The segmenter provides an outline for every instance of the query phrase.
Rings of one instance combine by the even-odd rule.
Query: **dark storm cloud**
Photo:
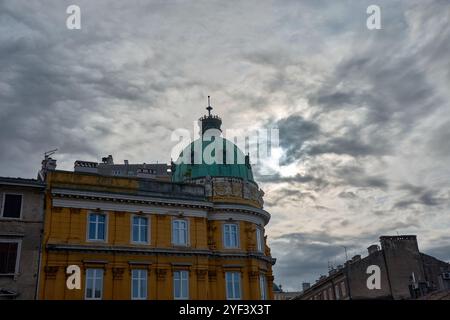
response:
[[[449,121],[432,130],[431,135],[428,142],[428,150],[432,155],[440,157],[445,159],[450,157],[450,121]]]
[[[341,180],[341,184],[351,186],[362,188],[376,188],[384,190],[388,189],[389,185],[389,182],[387,178],[368,175],[363,167],[359,166],[343,166],[335,170],[335,175]]]
[[[269,207],[274,207],[279,205],[281,206],[288,205],[291,203],[297,203],[300,201],[305,201],[309,199],[315,202],[316,198],[311,192],[303,192],[297,189],[293,189],[281,188],[283,189],[277,190],[276,195],[271,198],[265,200],[265,205]]]
[[[161,54],[156,53],[136,62],[129,56],[130,61],[110,61],[110,56],[118,41],[126,41],[112,32],[96,33],[91,30],[100,30],[109,25],[114,30],[114,23],[106,15],[100,20],[94,4],[81,3],[84,26],[87,30],[71,31],[65,27],[65,11],[67,4],[63,2],[54,2],[51,9],[44,9],[47,16],[43,18],[44,8],[37,2],[27,5],[19,2],[1,2],[0,7],[0,25],[4,31],[0,43],[0,114],[1,118],[0,135],[0,148],[7,151],[0,153],[0,162],[10,164],[6,175],[34,176],[44,152],[59,147],[59,160],[71,162],[80,158],[96,160],[101,152],[112,153],[102,141],[116,135],[118,146],[123,138],[117,130],[117,123],[134,117],[134,113],[144,107],[151,110],[160,96],[168,90],[183,86],[185,88],[196,85],[194,81],[185,81],[175,65],[168,69],[163,67],[167,62]],[[150,131],[161,121],[149,117],[144,124],[139,118],[132,121],[135,127],[141,126]],[[143,73],[151,73],[152,81],[142,82]],[[149,68],[153,65],[159,65],[161,69]],[[138,142],[139,138],[135,136],[134,141]],[[123,64],[122,68],[118,68],[118,64]]]
[[[450,201],[449,197],[444,197],[439,195],[438,191],[434,190],[421,186],[417,186],[409,184],[403,184],[398,189],[407,191],[407,194],[404,199],[399,201],[394,204],[394,209],[406,209],[414,205],[420,205],[426,207],[432,207],[439,206]]]
[[[316,177],[311,175],[306,175],[296,174],[295,176],[291,176],[283,177],[278,173],[271,175],[255,175],[258,177],[258,181],[262,183],[287,183],[295,185],[297,184],[301,185],[302,184],[310,184],[314,188],[325,188],[328,184],[328,182],[320,177]]]
[[[285,155],[286,159],[283,159],[283,162],[288,163],[301,157],[304,152],[302,149],[305,143],[312,140],[313,141],[319,136],[320,128],[318,124],[304,119],[298,115],[292,115],[288,117],[280,120],[276,123],[279,129],[280,146],[285,149]]]
[[[343,138],[344,137],[331,138],[326,142],[322,144],[317,144],[312,146],[308,151],[308,155],[317,155],[330,153],[340,155],[348,155],[356,157],[360,156],[373,155],[382,155],[373,145],[362,143],[357,136],[350,136]]]
[[[343,191],[338,194],[338,195],[340,198],[349,199],[353,199],[357,198],[357,195],[353,192],[345,192]]]

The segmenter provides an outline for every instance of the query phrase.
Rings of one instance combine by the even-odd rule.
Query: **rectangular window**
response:
[[[143,300],[147,299],[147,270],[141,269],[136,269],[132,270],[132,299],[137,300]]]
[[[85,298],[87,299],[91,299],[98,300],[102,299],[103,285],[103,274],[104,270],[102,269],[87,269],[86,272],[86,289]]]
[[[188,222],[185,220],[173,220],[172,225],[172,243],[176,245],[187,245],[188,243]]]
[[[342,297],[345,297],[346,295],[346,287],[344,282],[342,282],[340,283],[341,289]]]
[[[260,294],[261,300],[267,300],[267,284],[265,275],[261,274],[259,278],[260,286]]]
[[[174,298],[175,299],[188,299],[189,295],[189,272],[187,271],[174,271],[173,276]]]
[[[239,242],[238,225],[236,224],[224,224],[223,229],[224,243],[224,247],[227,248],[238,248],[239,246]]]
[[[18,219],[21,217],[22,203],[22,195],[18,194],[9,194],[5,193],[4,195],[3,204],[2,217],[7,218],[14,218]]]
[[[89,214],[89,218],[88,237],[89,240],[98,240],[105,241],[106,237],[106,216],[103,214],[97,214],[91,213],[93,214]]]
[[[16,273],[18,260],[18,251],[19,246],[18,242],[0,242],[0,274],[12,274]]]
[[[263,232],[261,228],[257,228],[256,231],[256,235],[257,251],[262,252],[264,251],[264,241]]]
[[[240,272],[226,272],[226,296],[227,300],[237,300],[241,299],[241,277]]]
[[[333,288],[335,288],[335,294],[336,300],[339,300],[340,298],[340,294],[338,285],[337,285]]]
[[[149,231],[148,224],[148,220],[146,217],[134,216],[133,215],[132,222],[132,240],[133,242],[142,243],[148,243],[148,235]]]

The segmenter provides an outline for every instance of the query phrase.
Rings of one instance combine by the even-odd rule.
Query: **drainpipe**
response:
[[[45,206],[45,188],[44,191],[42,195],[41,194],[42,206],[42,216],[41,221],[42,219],[42,225],[40,231],[39,242],[38,259],[38,263],[37,278],[35,291],[34,300],[38,300],[38,295],[40,284],[41,266],[42,260],[41,262],[42,250],[43,234],[44,230],[44,226]]]

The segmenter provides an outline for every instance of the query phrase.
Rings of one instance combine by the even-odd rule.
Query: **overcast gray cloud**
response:
[[[117,161],[144,162],[170,161],[170,151],[175,143],[169,140],[174,128],[193,129],[194,121],[203,114],[207,95],[211,95],[215,113],[222,115],[224,128],[251,129],[267,126],[280,128],[281,169],[271,176],[262,175],[260,168],[254,167],[256,178],[265,192],[266,209],[273,215],[267,230],[273,256],[279,259],[274,269],[276,280],[287,289],[299,289],[301,281],[312,281],[327,270],[328,262],[343,263],[343,244],[353,254],[362,253],[383,234],[412,233],[419,235],[419,248],[442,259],[450,260],[448,231],[450,227],[450,124],[450,13],[448,0],[375,1],[382,7],[382,30],[370,31],[366,28],[366,9],[373,1],[348,0],[336,1],[136,1],[26,1],[8,0],[0,2],[0,148],[0,176],[35,177],[44,152],[57,147],[58,168],[71,170],[75,159],[98,160],[111,153]],[[69,30],[65,27],[66,9],[69,4],[79,4],[82,14],[82,30]]]

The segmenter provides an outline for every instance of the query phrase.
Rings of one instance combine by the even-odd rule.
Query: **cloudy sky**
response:
[[[335,265],[345,262],[344,245],[350,255],[361,254],[382,235],[418,234],[420,250],[450,261],[450,4],[448,0],[365,1],[361,0],[223,1],[118,1],[29,1],[5,0],[0,2],[0,176],[36,177],[44,151],[57,148],[58,168],[71,170],[76,159],[99,161],[102,156],[112,154],[117,162],[127,159],[132,163],[168,162],[174,142],[169,138],[175,128],[192,129],[194,121],[205,112],[206,96],[211,94],[214,111],[222,117],[224,127],[237,129],[279,127],[282,152],[280,171],[272,175],[257,175],[257,180],[265,192],[266,209],[273,215],[267,229],[273,256],[277,258],[274,280],[288,290],[299,290],[302,281],[313,281],[327,271],[329,263]],[[382,30],[368,30],[366,9],[371,3],[381,6]],[[66,9],[71,3],[81,7],[81,30],[67,30]]]

